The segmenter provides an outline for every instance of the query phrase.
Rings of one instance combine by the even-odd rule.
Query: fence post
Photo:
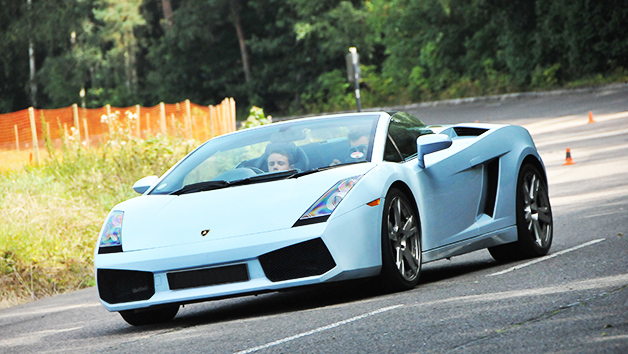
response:
[[[217,124],[218,128],[216,132],[217,135],[221,135],[224,134],[224,125],[222,116],[223,116],[222,102],[216,106],[216,116]]]
[[[179,134],[181,133],[180,128],[180,124],[178,127],[177,125],[178,123],[175,116],[175,113],[171,113],[170,119],[171,131],[175,132],[172,134]]]
[[[222,112],[223,132],[226,133],[230,132],[231,130],[229,119],[229,106],[228,99],[225,98],[221,103]]]
[[[19,142],[18,128],[17,125],[14,125],[15,134],[16,148],[18,152],[20,151]]]
[[[108,129],[109,135],[108,139],[110,139],[112,134],[111,114],[111,105],[107,103],[106,108],[107,119],[108,125]]]
[[[77,140],[79,143],[79,148],[80,146],[81,140],[81,136],[79,122],[78,110],[78,106],[76,103],[72,105],[73,116],[74,122],[74,127],[76,128]]]
[[[235,131],[237,127],[236,122],[236,104],[234,99],[232,98],[229,99],[230,105],[230,115],[232,122],[232,131]]]
[[[185,102],[186,116],[186,126],[188,135],[188,139],[193,139],[194,137],[193,132],[193,128],[191,116],[191,109],[190,100],[186,98]]]
[[[84,132],[85,136],[86,148],[89,148],[90,146],[90,142],[88,129],[87,120],[86,118],[83,118]]]
[[[146,138],[147,138],[151,135],[150,120],[150,113],[146,113]]]
[[[208,120],[209,116],[205,114],[202,115],[204,132],[204,137],[203,141],[208,140],[211,138],[209,131]]]
[[[210,137],[214,137],[216,135],[215,132],[215,114],[215,108],[213,105],[209,105],[209,121]]]
[[[30,124],[31,128],[32,139],[34,152],[36,164],[39,165],[40,163],[40,159],[38,145],[37,133],[35,123],[34,113],[34,109],[33,107],[29,107],[28,111],[29,111]]]
[[[140,106],[139,104],[135,106],[136,110],[136,133],[138,138],[141,139],[140,119],[141,115],[140,114]]]
[[[216,116],[218,125],[217,134],[217,135],[221,135],[224,134],[224,130],[223,113],[223,101],[216,106]]]
[[[160,102],[159,107],[160,105],[161,124],[161,129],[163,135],[164,133],[164,136],[167,136],[167,126],[166,121],[165,104],[162,102]]]

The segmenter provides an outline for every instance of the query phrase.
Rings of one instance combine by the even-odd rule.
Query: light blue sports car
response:
[[[99,298],[108,311],[118,311],[132,326],[172,320],[182,304],[356,278],[377,277],[386,291],[412,289],[419,281],[421,264],[486,248],[498,262],[545,255],[552,244],[553,223],[544,165],[527,130],[518,126],[474,123],[445,126],[427,126],[411,114],[399,112],[370,112],[326,116],[287,121],[239,131],[211,139],[190,153],[161,177],[152,176],[141,179],[132,187],[142,195],[114,206],[102,227],[94,254]]]

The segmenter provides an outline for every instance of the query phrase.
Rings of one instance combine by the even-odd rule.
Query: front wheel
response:
[[[411,289],[418,283],[422,261],[421,250],[421,234],[419,218],[415,209],[404,193],[397,189],[391,189],[386,197],[383,214],[382,227],[382,267],[380,278],[385,291],[398,291]]]
[[[516,201],[516,216],[518,236],[518,242],[490,248],[489,252],[497,261],[504,262],[546,255],[549,251],[553,238],[553,220],[546,182],[536,167],[531,164],[524,164],[521,169],[518,177]]]
[[[175,317],[179,309],[179,305],[169,305],[171,306],[166,306],[155,309],[149,309],[127,310],[119,312],[123,319],[128,323],[134,326],[138,326],[162,323],[170,321]]]

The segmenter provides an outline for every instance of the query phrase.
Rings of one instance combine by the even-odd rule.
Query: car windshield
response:
[[[256,129],[244,130],[229,135],[211,139],[187,157],[175,168],[152,190],[149,194],[182,194],[227,187],[238,184],[255,183],[293,177],[297,177],[329,168],[371,160],[374,136],[379,114],[353,114],[351,115],[300,120],[273,124]]]

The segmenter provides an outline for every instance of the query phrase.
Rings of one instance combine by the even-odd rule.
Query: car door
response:
[[[430,237],[425,237],[423,246],[425,251],[452,244],[477,236],[479,232],[476,222],[480,212],[484,174],[484,166],[480,164],[472,166],[471,161],[475,156],[473,147],[460,146],[471,141],[454,140],[452,146],[448,149],[426,156],[426,165],[424,170],[415,165],[414,170],[416,171],[423,197],[423,202],[426,207],[422,211],[422,219],[431,226],[427,231]]]
[[[423,232],[429,233],[422,241],[423,250],[426,251],[470,238],[478,235],[478,229],[476,223],[482,195],[483,171],[483,165],[472,166],[471,161],[475,157],[474,148],[466,146],[470,141],[454,141],[452,147],[426,156],[426,168],[422,169],[416,163],[415,155],[417,151],[416,140],[420,135],[432,133],[419,119],[409,115],[403,116],[396,114],[391,117],[388,130],[388,137],[384,154],[384,159],[388,161],[400,162],[407,161],[412,167],[421,189],[423,207],[420,211],[420,215]]]

